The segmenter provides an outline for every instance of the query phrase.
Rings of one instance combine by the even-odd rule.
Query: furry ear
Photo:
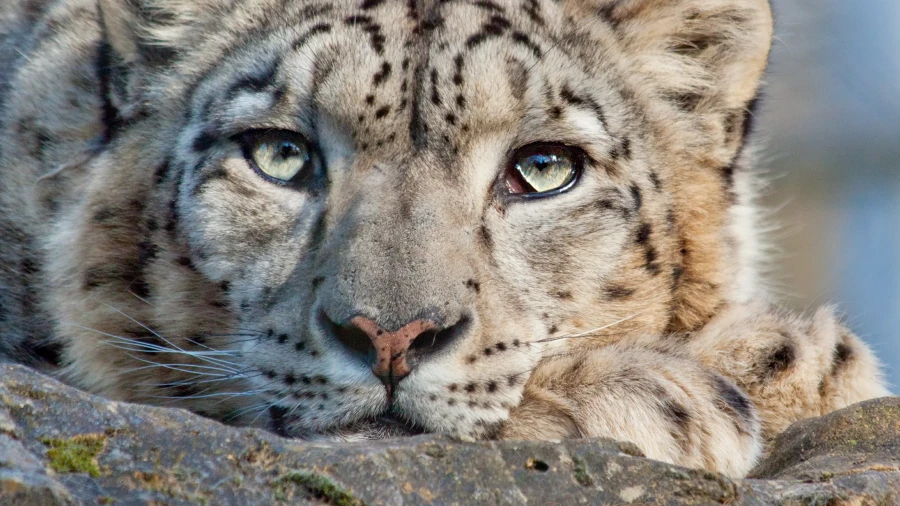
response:
[[[747,236],[746,229],[738,233],[733,225],[735,206],[742,206],[741,216],[752,216],[749,205],[752,183],[744,148],[751,125],[755,101],[768,58],[773,30],[772,12],[768,0],[593,0],[591,14],[603,20],[627,56],[628,73],[647,106],[654,109],[652,119],[660,124],[664,148],[670,150],[665,171],[677,178],[678,183],[671,185],[673,223],[679,238],[680,253],[672,251],[680,261],[675,277],[674,305],[669,330],[675,332],[690,331],[701,327],[726,303],[738,296],[734,286],[740,267],[749,260],[739,258]]]
[[[756,95],[760,80],[767,63],[773,30],[772,11],[768,0],[601,0],[597,13],[615,29],[625,45],[629,47],[641,74],[658,88],[681,108],[693,112],[707,112],[745,107]]]
[[[114,52],[126,63],[155,66],[170,62],[176,54],[178,48],[189,45],[192,34],[197,34],[204,24],[212,19],[211,15],[221,2],[217,0],[98,0],[106,37]]]

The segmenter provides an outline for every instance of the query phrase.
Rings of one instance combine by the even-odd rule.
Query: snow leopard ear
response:
[[[199,33],[203,25],[213,19],[212,15],[222,2],[218,0],[99,0],[99,4],[106,40],[118,57],[127,63],[154,66],[163,65],[173,60],[177,53],[178,48],[188,46],[193,35]]]
[[[769,0],[599,0],[596,9],[599,16],[613,27],[635,60],[639,73],[658,89],[664,82],[665,89],[659,90],[680,108],[692,112],[706,112],[744,107],[756,96],[760,80],[767,63],[773,31],[773,20]]]

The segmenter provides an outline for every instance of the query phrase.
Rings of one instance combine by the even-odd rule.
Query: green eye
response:
[[[511,194],[546,194],[550,192],[563,191],[569,188],[576,180],[583,168],[584,156],[582,150],[558,144],[539,143],[527,146],[518,150],[511,159],[511,163],[506,175],[506,185]]]
[[[245,156],[252,161],[255,169],[264,176],[277,182],[288,182],[296,179],[308,170],[312,162],[312,150],[308,142],[300,134],[284,131],[270,131],[256,134],[249,134],[245,141]]]

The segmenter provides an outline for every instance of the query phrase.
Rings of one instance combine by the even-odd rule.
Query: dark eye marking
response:
[[[257,93],[266,91],[270,86],[274,84],[276,74],[279,67],[279,62],[274,62],[258,74],[249,74],[242,77],[229,88],[227,95],[228,99],[233,99],[237,95],[244,92]]]
[[[607,128],[605,112],[600,104],[596,102],[593,98],[576,95],[568,85],[563,85],[560,91],[560,98],[574,107],[588,110],[593,113],[595,117],[605,130]]]

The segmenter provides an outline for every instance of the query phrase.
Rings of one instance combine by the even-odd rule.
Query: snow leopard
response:
[[[874,355],[828,306],[804,314],[785,309],[767,286],[765,229],[757,199],[763,180],[754,157],[754,120],[773,35],[772,9],[767,0],[19,0],[0,8],[0,356],[32,365],[85,390],[116,400],[181,407],[225,422],[263,426],[286,437],[356,441],[432,432],[473,440],[603,438],[634,442],[648,458],[738,476],[746,475],[776,434],[793,422],[888,393]]]

